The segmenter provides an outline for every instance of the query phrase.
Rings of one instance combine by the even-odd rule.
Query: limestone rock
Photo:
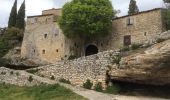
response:
[[[119,69],[112,69],[110,72],[111,78],[115,80],[121,81],[125,81],[139,83],[144,84],[163,85],[170,85],[170,40],[168,40],[161,43],[156,44],[144,51],[144,53],[136,53],[122,58],[120,64]]]

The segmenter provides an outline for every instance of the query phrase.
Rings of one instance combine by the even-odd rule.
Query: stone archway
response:
[[[97,54],[98,53],[98,49],[97,46],[93,45],[88,45],[86,48],[85,52],[85,56],[94,55],[92,54]]]

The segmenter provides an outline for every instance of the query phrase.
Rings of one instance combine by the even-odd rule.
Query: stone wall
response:
[[[116,48],[120,48],[124,46],[124,36],[130,35],[131,37],[131,44],[137,43],[135,44],[141,44],[148,40],[152,39],[152,37],[165,31],[165,28],[163,24],[163,10],[161,9],[153,9],[153,10],[141,12],[138,14],[117,18],[113,20],[113,30],[112,47]],[[128,21],[130,18],[132,22],[131,25],[127,25],[129,24]]]
[[[112,65],[113,61],[112,57],[118,53],[114,51],[104,51],[106,52],[102,52],[95,55],[84,57],[79,58],[71,61],[64,61],[58,62],[55,64],[50,65],[37,68],[40,70],[37,73],[38,75],[43,76],[50,78],[50,77],[54,76],[56,80],[63,78],[71,81],[72,84],[82,86],[84,82],[86,82],[87,79],[89,79],[95,84],[98,82],[102,82],[103,87],[107,86],[106,85],[107,77],[106,72],[107,74],[108,66],[111,65]]]

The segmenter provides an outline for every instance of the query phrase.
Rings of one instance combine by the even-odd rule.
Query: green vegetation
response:
[[[21,6],[18,12],[16,22],[16,27],[20,29],[25,30],[25,0],[24,1]]]
[[[132,50],[135,50],[140,48],[141,46],[141,44],[132,44],[131,47]]]
[[[77,56],[75,55],[70,55],[68,59],[69,60],[73,60],[77,58]]]
[[[28,69],[30,70],[25,70],[29,73],[34,74],[38,72],[40,70],[38,69]]]
[[[33,77],[31,76],[29,76],[28,81],[31,82],[33,81]]]
[[[71,84],[71,82],[70,81],[63,78],[61,78],[60,80],[59,78],[59,82],[66,83],[67,84]]]
[[[139,12],[139,10],[135,0],[131,0],[129,5],[129,9],[128,13],[129,15],[134,14]]]
[[[97,92],[102,92],[103,91],[102,84],[103,83],[99,82],[94,86],[94,90],[99,91]]]
[[[117,56],[116,54],[113,58],[113,62],[117,64],[118,65],[120,65],[120,62],[122,57],[119,53]]]
[[[52,74],[51,79],[51,80],[55,80],[55,78]]]
[[[15,0],[15,1],[11,10],[11,11],[8,23],[8,28],[15,27],[16,23],[17,15],[17,0]]]
[[[113,94],[118,94],[121,90],[120,86],[117,84],[113,84],[112,86],[108,86],[104,92],[106,93]]]
[[[129,51],[130,51],[130,47],[129,46],[125,46],[119,50],[122,52]]]
[[[15,0],[15,1],[11,10],[11,11],[8,23],[8,28],[10,28],[15,27],[20,29],[23,30],[25,29],[25,0],[24,1],[21,6],[17,14],[17,0]]]
[[[92,88],[93,84],[89,79],[83,84],[83,88],[90,89]]]
[[[29,87],[22,87],[11,85],[7,85],[1,84],[0,87],[0,98],[3,100],[88,100],[74,93],[70,90],[58,85],[59,84],[53,85],[44,85]]]
[[[62,29],[64,34],[69,37],[72,37],[76,35],[84,37],[96,36],[101,35],[105,35],[111,32],[112,26],[112,21],[111,21],[114,16],[115,12],[114,13],[112,5],[110,1],[111,0],[73,0],[70,2],[66,3],[63,7],[62,11],[62,15],[59,19],[58,21],[61,29]]]
[[[23,37],[23,33],[20,29],[13,27],[12,28],[8,28],[4,34],[0,37],[0,58],[4,56],[8,51],[18,44],[21,43]],[[0,60],[1,61],[3,62],[3,59]]]
[[[164,39],[159,38],[155,41],[158,43],[160,43],[166,40]]]

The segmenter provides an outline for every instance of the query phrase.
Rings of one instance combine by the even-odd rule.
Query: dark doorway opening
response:
[[[85,56],[94,55],[92,54],[97,54],[98,52],[98,48],[94,45],[88,45],[86,48],[85,52]]]

